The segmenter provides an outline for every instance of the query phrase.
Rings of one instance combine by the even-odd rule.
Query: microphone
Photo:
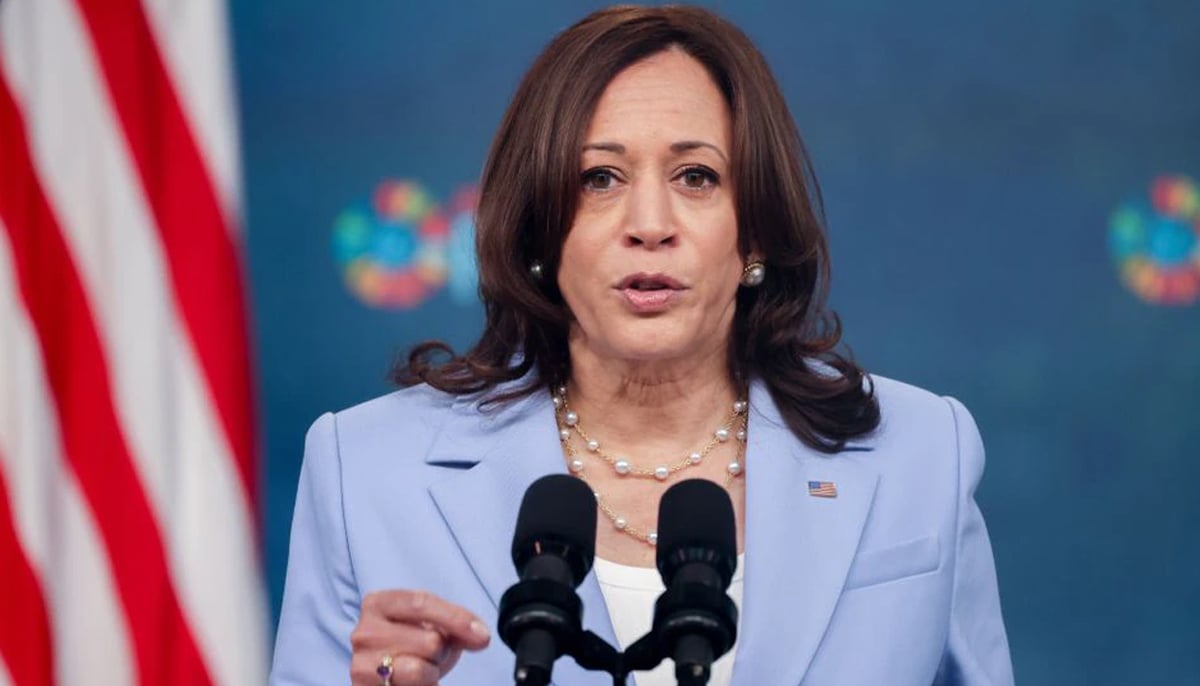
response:
[[[554,660],[566,653],[576,654],[587,639],[582,630],[582,603],[575,591],[591,568],[594,557],[597,515],[594,494],[584,482],[566,475],[548,475],[534,482],[525,493],[521,504],[512,545],[512,556],[520,581],[505,592],[499,605],[499,636],[515,652],[514,682],[519,685],[542,686],[549,684]]]
[[[736,638],[737,608],[726,593],[736,568],[736,525],[732,504],[724,489],[709,480],[691,479],[680,482],[667,490],[660,501],[656,563],[667,590],[656,601],[653,629],[662,656],[674,658],[677,683],[681,686],[708,684],[713,662],[731,648]]]

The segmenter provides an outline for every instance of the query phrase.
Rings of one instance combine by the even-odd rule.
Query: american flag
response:
[[[835,482],[819,481],[808,481],[808,492],[810,496],[833,498],[838,496]]]
[[[0,0],[0,686],[170,684],[191,686],[261,684],[266,680],[268,617],[260,559],[256,449],[239,221],[238,158],[224,0]]]

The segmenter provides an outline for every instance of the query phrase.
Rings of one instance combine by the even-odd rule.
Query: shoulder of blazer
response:
[[[338,446],[345,456],[401,448],[403,455],[431,464],[443,464],[447,466],[471,466],[487,456],[496,440],[505,430],[519,425],[549,400],[538,393],[501,404],[485,405],[484,401],[499,391],[495,389],[484,393],[453,395],[423,384],[398,390],[335,413]]]

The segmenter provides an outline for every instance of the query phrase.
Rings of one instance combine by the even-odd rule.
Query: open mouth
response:
[[[650,291],[667,289],[669,288],[665,283],[658,281],[635,281],[630,286],[631,289],[642,291]]]
[[[635,313],[643,315],[657,314],[667,311],[679,301],[685,288],[680,282],[669,276],[658,273],[638,273],[626,277],[619,282],[617,288],[627,306]]]
[[[625,277],[618,285],[619,289],[624,290],[628,289],[639,291],[680,290],[684,287],[676,280],[668,276],[660,274],[650,274],[640,273]]]

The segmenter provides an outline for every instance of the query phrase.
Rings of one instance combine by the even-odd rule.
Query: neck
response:
[[[608,436],[639,437],[638,442],[654,443],[695,442],[697,436],[704,436],[728,415],[732,402],[740,397],[740,392],[729,371],[725,345],[691,358],[665,362],[614,359],[600,356],[582,346],[571,345],[572,374],[568,384],[571,406],[585,419],[592,432]]]

